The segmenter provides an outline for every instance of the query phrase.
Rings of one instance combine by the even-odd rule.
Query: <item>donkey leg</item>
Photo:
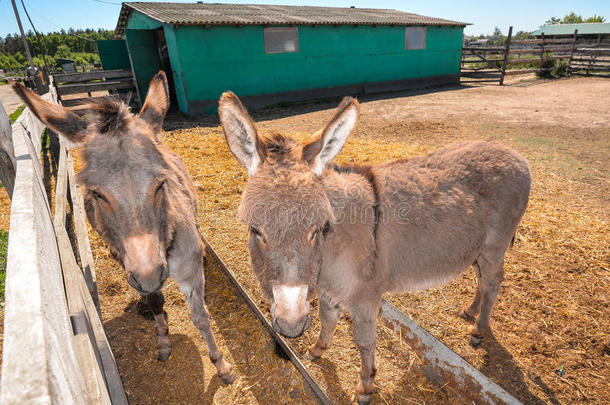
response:
[[[210,327],[209,316],[203,300],[203,280],[201,277],[199,281],[190,291],[183,290],[186,296],[187,304],[190,310],[192,319],[194,324],[198,328],[208,347],[209,355],[210,359],[217,369],[219,378],[226,384],[232,383],[235,379],[235,375],[232,370],[232,366],[226,361],[218,348]]]
[[[480,269],[478,263],[475,261],[473,264],[474,271],[476,275],[477,281],[477,289],[474,300],[471,305],[462,309],[458,314],[458,316],[466,320],[470,321],[474,321],[476,316],[480,313],[481,295],[481,290],[482,286]]]
[[[164,298],[161,290],[159,290],[147,295],[142,296],[143,299],[150,308],[153,314],[158,336],[158,361],[164,361],[168,359],[171,353],[171,343],[168,334],[168,327],[163,309],[164,302]]]
[[[321,323],[321,331],[315,343],[311,345],[304,356],[310,360],[318,359],[323,353],[329,347],[342,311],[340,306],[331,304],[329,300],[324,295],[320,295],[319,300],[319,315]]]
[[[361,360],[360,381],[356,389],[356,397],[358,405],[367,405],[370,401],[371,395],[374,389],[373,385],[376,372],[375,359],[376,337],[376,315],[380,312],[378,307],[373,310],[369,307],[362,315],[355,311],[350,311],[353,317],[353,332],[355,342],[360,352]]]
[[[481,275],[480,280],[480,311],[476,321],[470,333],[471,334],[470,343],[473,347],[479,346],[483,339],[484,335],[489,329],[491,313],[498,294],[500,290],[503,279],[503,268],[504,262],[503,257],[497,260],[490,261],[485,256],[480,256],[477,260],[480,267],[480,271]]]

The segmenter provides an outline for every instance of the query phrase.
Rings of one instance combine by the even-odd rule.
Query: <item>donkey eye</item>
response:
[[[154,193],[156,197],[163,189],[166,183],[166,180],[162,180],[156,188]]]
[[[322,232],[323,236],[326,236],[330,230],[330,221],[327,221],[324,226],[323,225]]]
[[[263,243],[265,243],[267,242],[265,237],[261,231],[256,228],[252,226],[250,226],[249,229],[250,233],[254,235],[260,239]]]
[[[95,190],[89,190],[89,192],[94,199],[107,203],[109,203],[108,199],[101,193]]]

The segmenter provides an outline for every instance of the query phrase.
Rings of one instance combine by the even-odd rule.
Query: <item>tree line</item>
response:
[[[544,25],[568,24],[587,23],[603,23],[607,20],[603,16],[593,15],[592,17],[584,18],[573,11],[562,18],[552,17],[545,21]],[[501,31],[499,27],[496,27],[491,35],[484,35],[482,34],[477,37],[471,37],[471,39],[488,39],[488,45],[505,45],[507,38]],[[530,39],[534,37],[530,32],[519,31],[513,35],[512,39],[517,40]]]
[[[46,56],[48,67],[56,66],[56,58],[66,58],[73,59],[78,63],[86,64],[99,63],[99,57],[97,50],[96,41],[112,39],[114,31],[102,29],[71,29],[37,35],[30,30],[26,35],[29,48],[36,66],[43,66],[44,62],[43,54]],[[0,37],[0,68],[7,72],[15,72],[20,71],[26,67],[28,63],[23,42],[19,34],[8,34],[4,38]]]

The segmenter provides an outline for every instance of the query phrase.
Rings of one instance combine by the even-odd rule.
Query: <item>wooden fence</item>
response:
[[[115,92],[110,97],[123,99],[129,105],[132,98],[133,98],[139,103],[140,99],[134,76],[132,70],[124,69],[126,70],[105,70],[59,74],[54,75],[54,80],[59,101],[65,106],[71,109],[77,113],[84,112],[83,108],[89,103],[107,96],[92,96],[92,92],[105,91]],[[65,97],[86,93],[86,97]],[[135,91],[136,97],[131,97]]]
[[[60,144],[56,184],[54,217],[47,197],[41,162],[41,137],[46,128],[27,107],[11,128],[10,139],[14,152],[15,177],[12,195],[6,277],[3,355],[0,391],[0,404],[128,404],[112,352],[107,341],[96,303],[97,295],[94,268],[86,229],[82,197],[74,179],[74,171],[70,153]],[[71,208],[74,229],[66,229],[67,203]],[[68,231],[76,237],[78,247],[75,255]],[[57,102],[57,96],[53,89],[43,98]]]
[[[506,42],[503,46],[467,46],[463,47],[461,63],[461,83],[497,82],[502,85],[506,76],[534,73],[541,74],[563,69],[562,75],[579,74],[606,76],[610,75],[610,45],[598,44],[593,45],[579,40],[577,29],[571,37],[557,38],[545,38],[543,34],[540,39],[515,40],[512,36],[513,27],[510,27]]]

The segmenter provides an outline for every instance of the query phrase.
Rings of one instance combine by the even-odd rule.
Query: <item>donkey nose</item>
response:
[[[138,291],[142,293],[150,293],[160,289],[165,281],[168,277],[168,270],[166,265],[159,265],[152,271],[147,272],[144,274],[133,271],[129,271],[127,275],[128,283]]]
[[[296,338],[300,336],[308,329],[311,324],[311,316],[308,314],[302,318],[295,323],[291,323],[280,317],[275,317],[272,322],[272,326],[275,331],[288,338]]]

